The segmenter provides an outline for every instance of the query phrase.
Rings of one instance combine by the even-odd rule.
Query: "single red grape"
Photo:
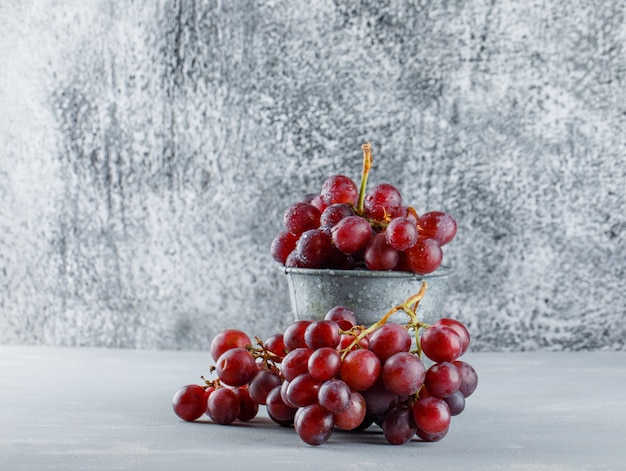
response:
[[[283,340],[286,348],[288,352],[297,348],[307,347],[306,343],[304,339],[304,333],[306,329],[311,322],[310,320],[301,319],[293,322],[284,330],[283,335]]]
[[[310,356],[308,360],[308,371],[316,380],[325,381],[332,379],[338,374],[341,364],[341,358],[339,353],[335,348],[327,347],[323,347],[314,351]]]
[[[292,233],[286,230],[285,230],[278,233],[272,242],[270,249],[272,257],[277,261],[283,264],[285,264],[289,255],[296,247],[299,236]]]
[[[265,405],[269,391],[282,383],[279,374],[275,370],[267,369],[261,369],[251,381],[248,386],[248,391],[251,398],[258,404]]]
[[[440,246],[435,239],[428,238],[420,236],[414,245],[403,252],[404,264],[409,271],[419,274],[426,274],[434,272],[441,265],[443,258],[443,253]]]
[[[375,186],[366,193],[364,203],[364,212],[367,217],[379,221],[387,221],[402,213],[402,198],[400,192],[392,185],[386,183],[382,183]]]
[[[322,444],[328,440],[331,436],[334,424],[333,419],[333,414],[318,404],[312,404],[299,410],[294,422],[294,428],[299,437],[307,444],[316,446]]]
[[[314,378],[310,374],[306,373],[307,374],[302,374],[290,381],[286,391],[286,398],[288,403],[297,407],[304,407],[318,402],[318,393],[322,384],[322,382]]]
[[[321,213],[316,207],[308,203],[298,202],[288,208],[285,213],[283,220],[285,229],[290,232],[297,235],[301,234],[306,231],[311,229],[315,229],[319,227]]]
[[[295,408],[291,407],[284,402],[281,396],[281,386],[277,386],[269,392],[267,396],[266,409],[269,416],[273,421],[282,426],[290,426],[293,422],[295,416],[296,410]]]
[[[321,215],[320,220],[320,229],[329,234],[331,233],[331,229],[340,221],[346,217],[355,215],[355,213],[351,206],[347,204],[334,204],[327,207]]]
[[[365,250],[365,261],[367,269],[375,271],[392,270],[397,266],[399,259],[399,252],[387,244],[385,234],[379,233],[373,236],[368,243]]]
[[[177,416],[186,421],[194,421],[200,417],[206,412],[208,395],[204,387],[194,384],[181,387],[174,395],[172,401],[173,409]]]
[[[384,233],[386,242],[390,247],[399,251],[403,251],[413,246],[417,242],[418,236],[418,230],[415,222],[405,217],[397,217],[392,220],[387,227]]]
[[[441,318],[436,323],[442,324],[447,326],[453,329],[459,336],[461,340],[462,344],[462,350],[461,354],[465,353],[469,347],[470,341],[470,336],[469,332],[465,326],[460,322],[454,319],[446,318]]]
[[[308,373],[308,361],[313,352],[313,351],[306,347],[304,348],[297,348],[291,351],[286,355],[281,364],[281,372],[284,379],[290,381],[302,374]]]
[[[359,216],[349,216],[338,222],[331,230],[332,240],[338,249],[347,254],[352,254],[364,249],[369,241],[372,234],[372,228],[369,222],[365,219]]]
[[[305,343],[310,349],[315,350],[324,347],[336,348],[339,344],[339,327],[337,323],[331,320],[320,320],[316,321],[312,321],[310,325],[306,329],[304,335]]]
[[[412,341],[407,329],[402,325],[393,323],[386,323],[370,334],[369,341],[369,349],[374,352],[383,364],[392,355],[399,352],[407,352],[410,350]]]
[[[332,242],[330,236],[324,232],[318,229],[311,229],[304,232],[298,240],[295,249],[298,259],[301,263],[303,268],[322,268],[325,264],[331,252],[332,246]]]
[[[321,196],[323,200],[327,205],[338,204],[346,204],[356,206],[359,192],[357,187],[353,180],[346,176],[342,175],[334,175],[327,178],[322,185]]]
[[[469,364],[459,360],[452,362],[456,367],[461,377],[461,384],[459,388],[461,392],[466,398],[470,396],[475,390],[477,386],[478,382],[478,376],[474,368]]]
[[[381,363],[375,353],[369,350],[361,349],[357,349],[348,353],[343,360],[340,370],[340,378],[344,381],[353,389],[357,391],[362,391],[367,389],[374,385],[379,377],[381,369]]]
[[[409,352],[399,352],[388,358],[383,365],[381,375],[384,386],[389,390],[400,396],[408,396],[415,393],[424,382],[425,374],[425,368],[421,359]]]
[[[357,324],[357,320],[356,315],[353,311],[348,308],[344,306],[335,306],[328,311],[325,315],[324,319],[329,320],[335,321],[339,325],[340,329],[347,331]]]
[[[440,362],[432,365],[426,372],[424,383],[431,394],[441,398],[447,398],[459,390],[461,383],[461,377],[455,365],[449,362]]]
[[[431,434],[436,434],[444,432],[449,427],[451,420],[450,410],[446,402],[442,399],[432,396],[427,398],[419,399],[414,404],[412,409],[415,422],[418,428],[422,431]]]
[[[407,407],[399,407],[393,409],[388,413],[384,417],[381,425],[384,437],[391,444],[398,445],[403,444],[411,440],[415,435],[416,431],[416,427],[411,409]]]
[[[462,350],[462,343],[460,338],[456,332],[450,327],[440,324],[433,324],[422,332],[420,342],[422,350],[427,357],[436,362],[451,362],[457,359]]]
[[[438,211],[433,211],[421,215],[418,219],[417,223],[419,228],[420,235],[435,239],[442,246],[450,242],[455,237],[457,230],[457,225],[455,219],[448,214]]]
[[[350,404],[351,396],[351,389],[345,382],[339,379],[333,379],[323,383],[320,387],[318,393],[318,403],[334,414],[340,413],[343,410]]]
[[[232,389],[221,387],[214,390],[209,396],[207,404],[207,413],[214,422],[223,425],[227,425],[236,420],[240,413],[240,405],[239,400],[235,392]]]

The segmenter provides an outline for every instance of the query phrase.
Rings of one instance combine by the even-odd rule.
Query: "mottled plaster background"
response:
[[[0,9],[0,342],[145,348],[207,348],[213,334],[226,327],[238,327],[263,337],[285,327],[290,319],[286,281],[271,259],[268,249],[286,207],[303,193],[318,191],[327,175],[340,172],[359,180],[362,142],[372,141],[375,167],[369,183],[394,182],[418,211],[442,209],[456,216],[460,230],[444,257],[457,267],[445,312],[469,324],[476,350],[567,349],[626,349],[626,259],[626,111],[625,6],[621,0],[571,2],[563,0],[417,1],[103,1],[3,0]]]

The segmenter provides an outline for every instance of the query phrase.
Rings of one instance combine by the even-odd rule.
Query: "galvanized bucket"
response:
[[[368,326],[377,321],[394,306],[401,304],[411,296],[419,292],[423,281],[427,283],[426,293],[419,305],[417,315],[422,322],[431,323],[440,318],[445,299],[448,278],[455,271],[449,267],[441,267],[430,275],[418,275],[406,272],[388,271],[314,269],[292,268],[282,267],[287,276],[292,310],[295,319],[322,319],[328,310],[336,306],[344,306],[352,310],[356,315],[359,323]],[[410,320],[405,313],[399,312],[391,316],[389,321],[404,324]]]

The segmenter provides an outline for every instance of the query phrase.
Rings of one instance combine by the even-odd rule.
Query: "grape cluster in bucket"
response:
[[[334,175],[325,180],[319,194],[308,194],[285,210],[282,230],[276,235],[271,245],[271,253],[274,259],[289,268],[393,270],[425,274],[433,272],[441,265],[443,258],[442,246],[448,244],[456,235],[457,225],[453,216],[441,211],[431,211],[418,215],[414,208],[404,204],[399,190],[391,184],[380,183],[367,190],[367,182],[372,163],[371,147],[367,143],[363,147],[363,167],[360,189],[352,179],[344,175]]]

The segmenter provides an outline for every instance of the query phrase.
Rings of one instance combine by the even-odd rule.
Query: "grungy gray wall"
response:
[[[369,182],[394,182],[418,212],[441,209],[457,217],[458,237],[445,251],[446,260],[456,266],[445,313],[466,322],[474,336],[474,349],[625,349],[626,330],[626,233],[626,115],[625,4],[620,0],[572,2],[562,0],[406,1],[82,1],[27,0],[0,4],[0,342],[152,348],[206,348],[216,331],[233,326],[263,337],[285,327],[289,319],[287,283],[269,255],[269,243],[280,228],[283,210],[301,194],[318,191],[327,175],[340,172],[359,180],[362,142],[372,142],[375,166]]]

